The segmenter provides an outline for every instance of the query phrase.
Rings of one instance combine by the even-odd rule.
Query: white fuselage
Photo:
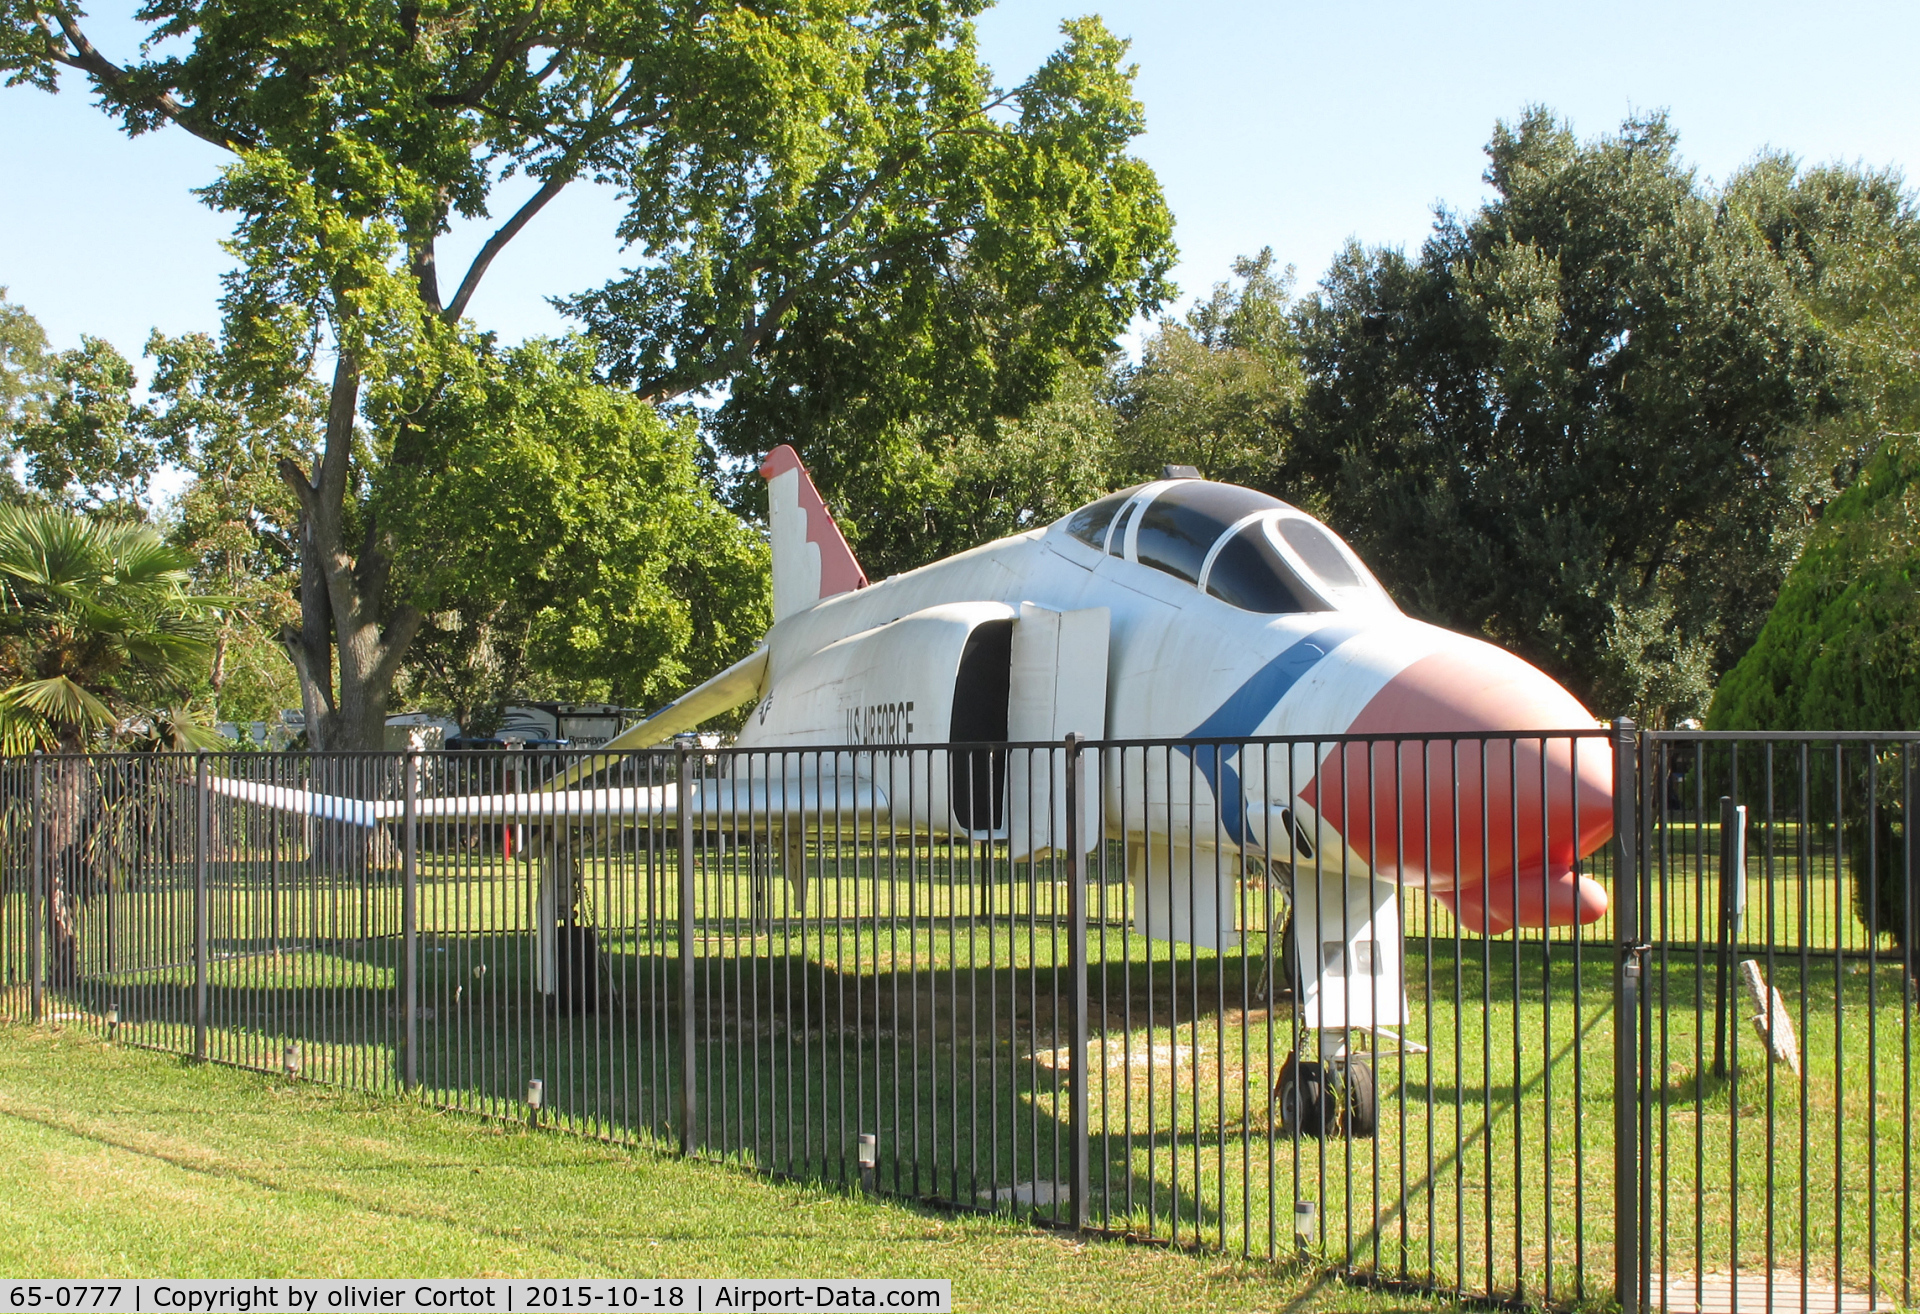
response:
[[[1111,612],[1104,727],[1069,727],[1115,740],[1191,736],[1267,663],[1305,637],[1327,630],[1350,631],[1336,662],[1322,662],[1256,715],[1208,732],[1221,737],[1330,735],[1344,733],[1356,714],[1400,669],[1443,647],[1471,647],[1504,657],[1490,646],[1388,610],[1263,615],[1240,610],[1164,572],[1087,546],[1057,525],[996,541],[854,592],[832,597],[775,625],[769,634],[768,699],[750,716],[737,741],[744,747],[824,746],[854,742],[949,743],[951,727],[938,716],[950,708],[953,667],[944,661],[894,661],[834,688],[831,708],[782,688],[790,675],[831,645],[942,605],[998,605],[1011,616],[1024,602],[1062,612],[1101,607]],[[844,732],[850,715],[911,703],[917,711],[910,731],[898,722],[852,740]]]

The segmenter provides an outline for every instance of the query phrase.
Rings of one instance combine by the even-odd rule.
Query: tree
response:
[[[1813,423],[1803,441],[1826,485],[1817,489],[1816,506],[1848,486],[1888,440],[1920,429],[1920,364],[1911,345],[1920,337],[1920,208],[1898,172],[1828,164],[1803,170],[1790,156],[1769,152],[1729,183],[1729,194],[1758,227],[1793,280],[1800,299],[1819,320],[1835,361],[1834,384],[1840,403]]]
[[[209,613],[220,601],[191,593],[191,562],[146,526],[94,521],[57,507],[0,507],[0,750],[14,755],[42,749],[70,755],[161,720],[196,743],[210,738],[168,705],[179,701],[203,673],[213,628]],[[88,829],[97,791],[86,759],[66,755],[50,761],[43,786],[54,979],[74,979],[78,905],[94,885]]]
[[[482,345],[468,357],[478,368],[443,389],[429,422],[441,441],[432,458],[394,473],[378,491],[371,512],[395,527],[391,551],[428,618],[400,687],[453,713],[463,726],[489,727],[514,692],[548,692],[650,707],[678,693],[700,662],[724,663],[748,652],[770,622],[766,602],[767,554],[764,541],[724,507],[698,474],[699,434],[693,415],[670,419],[640,400],[596,382],[591,343],[534,341],[504,353]]]
[[[281,460],[309,461],[325,402],[324,392],[309,378],[291,378],[284,388],[258,389],[214,339],[201,333],[170,337],[157,332],[150,336],[145,353],[155,362],[141,423],[153,444],[191,474],[191,481],[166,509],[170,541],[194,558],[197,586],[225,597],[204,688],[217,720],[272,720],[279,710],[300,702],[301,691],[278,637],[299,621],[293,590],[298,560],[298,502],[278,471]]]
[[[24,458],[29,484],[61,504],[88,510],[112,508],[125,517],[141,518],[141,506],[162,458],[142,433],[142,409],[132,396],[139,382],[133,366],[109,342],[84,335],[78,348],[45,357],[39,413],[17,430],[17,445]]]
[[[1123,371],[1115,386],[1121,418],[1113,460],[1116,483],[1155,478],[1167,463],[1194,465],[1205,477],[1265,488],[1276,484],[1288,443],[1289,422],[1303,383],[1297,338],[1291,318],[1292,269],[1276,270],[1270,248],[1235,260],[1232,271],[1239,284],[1221,283],[1180,322],[1163,323],[1147,344],[1138,367]]]
[[[19,428],[35,414],[39,381],[43,371],[46,340],[42,326],[24,308],[6,299],[7,288],[0,287],[0,439],[5,439],[4,455],[10,457]],[[20,490],[9,461],[4,474],[0,474],[0,500],[18,501]]]
[[[1708,713],[1708,728],[1719,730],[1920,730],[1920,443],[1911,434],[1889,437],[1855,482],[1827,508],[1754,644],[1720,684]],[[1842,760],[1816,754],[1813,798],[1822,802],[1836,793],[1831,774],[1837,767],[1848,776],[1843,794],[1852,801],[1874,797],[1871,811],[1855,803],[1839,821],[1860,919],[1908,945],[1920,937],[1920,902],[1912,898],[1911,805],[1900,749],[1859,745]],[[1877,775],[1866,772],[1869,753],[1879,757]]]
[[[1788,156],[1765,155],[1729,187],[1762,232],[1829,333],[1844,404],[1810,434],[1810,443],[1833,468],[1832,488],[1843,488],[1823,511],[1753,645],[1718,685],[1708,722],[1716,727],[1750,729],[1864,730],[1920,726],[1920,599],[1911,576],[1920,557],[1920,452],[1912,432],[1920,427],[1920,366],[1911,347],[1920,329],[1920,210],[1897,174],[1830,165],[1803,171]]]
[[[146,441],[141,428],[142,411],[132,398],[137,381],[133,367],[107,341],[84,336],[78,349],[50,352],[41,325],[22,307],[7,301],[0,287],[0,436],[6,439],[6,454],[22,456],[30,487],[64,505],[96,509],[109,506],[122,516],[142,518],[140,502],[162,457]],[[4,477],[9,500],[20,500],[20,486],[10,468]]]
[[[202,671],[211,646],[213,612],[224,600],[191,593],[192,561],[146,526],[94,520],[54,507],[0,507],[0,696],[0,748],[13,755],[38,750],[80,753],[97,734],[109,733],[131,715],[183,698]]]
[[[862,551],[880,547],[865,559],[877,576],[916,566],[1002,537],[1039,528],[1109,491],[1115,418],[1107,388],[1108,372],[1098,367],[1075,366],[1062,373],[1051,396],[1031,408],[1024,418],[995,421],[986,431],[953,434],[942,447],[923,439],[920,445],[932,448],[924,482],[917,486],[921,513],[891,524],[875,514],[853,517],[863,530]]]
[[[652,402],[725,387],[735,450],[831,432],[880,433],[838,418],[878,403],[900,414],[932,397],[977,414],[1008,413],[1046,393],[1065,362],[1097,352],[1158,289],[1171,252],[1168,219],[1152,174],[1124,153],[1140,122],[1119,44],[1091,19],[1070,25],[1064,48],[1018,88],[996,91],[974,54],[971,0],[779,0],[769,4],[513,0],[475,4],[384,0],[346,12],[158,0],[139,13],[154,44],[139,60],[116,63],[93,42],[79,12],[48,0],[22,0],[0,36],[0,63],[14,80],[53,90],[61,68],[78,71],[130,134],[172,123],[233,153],[234,162],[203,195],[235,217],[239,268],[227,279],[225,347],[262,392],[320,369],[329,375],[325,425],[313,460],[280,463],[299,505],[301,627],[289,635],[317,748],[377,747],[390,688],[428,615],[394,538],[423,503],[400,504],[385,485],[398,472],[430,468],[443,439],[431,426],[440,393],[472,374],[481,339],[462,323],[494,259],[569,185],[604,181],[627,198],[619,236],[639,250],[632,273],[568,303],[601,340],[612,376]],[[511,209],[464,271],[443,286],[436,245],[455,219],[482,220],[505,198]]]
[[[1830,342],[1737,190],[1712,197],[1677,159],[1674,136],[1661,117],[1629,120],[1618,135],[1585,144],[1545,111],[1533,110],[1516,127],[1499,126],[1488,149],[1494,199],[1468,218],[1443,213],[1418,259],[1350,246],[1299,314],[1307,378],[1287,473],[1323,491],[1331,516],[1411,612],[1503,642],[1563,679],[1601,712],[1632,711],[1654,725],[1693,713],[1760,626],[1825,484],[1801,440],[1807,421],[1838,409]]]

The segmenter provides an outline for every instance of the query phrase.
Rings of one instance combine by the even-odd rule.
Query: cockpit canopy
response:
[[[1251,612],[1271,614],[1320,611],[1393,609],[1392,601],[1353,551],[1315,519],[1272,496],[1239,486],[1194,479],[1179,479],[1143,484],[1111,494],[1072,513],[1063,523],[1067,533],[1092,547],[1173,575],[1232,605]]]

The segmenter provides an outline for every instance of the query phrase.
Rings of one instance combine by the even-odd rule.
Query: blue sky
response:
[[[1225,276],[1232,256],[1269,246],[1310,285],[1345,240],[1414,247],[1428,230],[1436,203],[1468,209],[1483,196],[1481,149],[1495,121],[1542,102],[1568,117],[1584,136],[1609,131],[1633,111],[1668,110],[1686,154],[1706,176],[1722,179],[1767,145],[1810,161],[1843,160],[1895,167],[1920,180],[1920,82],[1910,63],[1920,47],[1920,6],[1864,3],[1714,5],[1617,0],[1610,4],[1307,4],[1217,0],[1087,4],[1007,0],[980,20],[983,54],[1004,83],[1023,77],[1057,45],[1060,19],[1093,9],[1132,43],[1149,130],[1137,149],[1157,169],[1176,215],[1183,259],[1176,276],[1188,298]],[[0,93],[0,285],[41,320],[59,347],[93,332],[136,357],[149,331],[214,330],[225,224],[190,194],[216,173],[220,153],[173,130],[127,141],[74,84],[56,98],[22,87]],[[611,197],[583,192],[552,205],[494,268],[471,313],[509,339],[565,329],[543,297],[595,285],[619,269]],[[135,34],[103,3],[96,21],[109,51],[128,53]],[[441,259],[444,269],[480,239],[461,232]]]

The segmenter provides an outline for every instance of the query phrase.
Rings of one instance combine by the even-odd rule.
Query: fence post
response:
[[[30,889],[30,907],[27,928],[28,968],[30,984],[30,1020],[37,1025],[43,1020],[44,1012],[47,923],[46,862],[44,827],[44,755],[36,749],[32,758],[31,784],[32,848]]]
[[[198,750],[195,756],[195,794],[194,981],[194,1026],[196,1058],[203,1060],[209,1056],[209,926],[208,853],[210,845],[209,791],[206,753]]]
[[[679,905],[680,1023],[681,1034],[680,1133],[680,1153],[690,1156],[694,1151],[697,1090],[696,1083],[694,921],[695,885],[693,857],[692,778],[695,758],[684,745],[678,749],[676,790]]]
[[[1086,1229],[1090,1214],[1089,1090],[1090,1086],[1088,999],[1088,933],[1082,803],[1085,794],[1083,736],[1070,732],[1065,738],[1065,830],[1068,895],[1070,1002],[1069,1064],[1072,1227]]]
[[[417,866],[419,759],[417,752],[409,750],[405,756],[403,819],[403,953],[401,989],[404,1022],[403,1027],[402,1083],[405,1090],[413,1091],[418,1083],[419,961],[417,903]]]
[[[1641,955],[1639,930],[1637,801],[1639,784],[1636,729],[1631,719],[1621,718],[1612,722],[1616,925],[1615,1022],[1615,1287],[1622,1314],[1639,1314],[1642,1277],[1640,1270],[1639,1024]]]

